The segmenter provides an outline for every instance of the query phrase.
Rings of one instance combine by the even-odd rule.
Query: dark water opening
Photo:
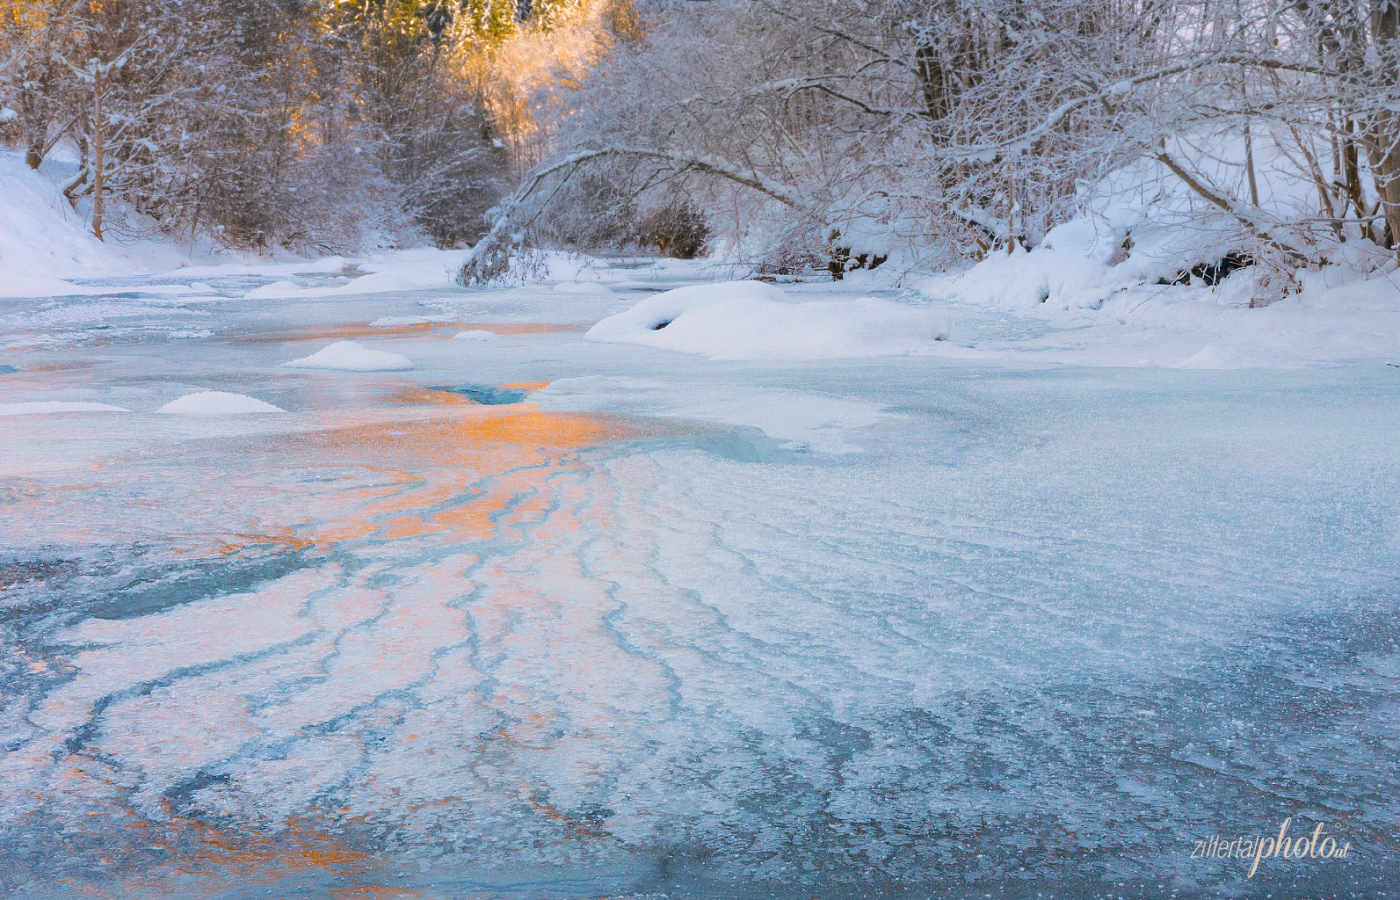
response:
[[[472,401],[486,405],[508,405],[522,402],[530,391],[522,389],[500,388],[486,385],[464,384],[456,386],[441,385],[433,386],[433,389],[461,395]]]

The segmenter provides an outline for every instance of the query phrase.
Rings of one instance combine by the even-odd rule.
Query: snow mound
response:
[[[244,294],[244,299],[270,299],[297,296],[304,290],[294,282],[288,281],[279,281],[253,289]]]
[[[468,251],[464,250],[442,250],[431,248],[418,248],[407,250],[400,250],[372,257],[358,267],[360,272],[382,274],[412,284],[414,290],[431,290],[452,289],[456,287],[455,279]],[[404,288],[391,288],[398,291]]]
[[[380,328],[384,328],[430,324],[432,320],[422,317],[392,316],[387,316],[378,318],[368,323],[369,327]]]
[[[585,334],[590,340],[639,344],[664,349],[702,354],[714,359],[803,359],[882,356],[916,352],[947,336],[947,325],[931,312],[876,298],[794,302],[782,290],[762,282],[742,281],[680,288],[645,299],[627,311],[600,321]]]
[[[500,336],[490,331],[482,330],[469,330],[460,332],[453,336],[453,340],[464,341],[485,341],[498,340]]]
[[[44,414],[72,412],[128,412],[127,408],[92,402],[62,401],[32,401],[26,402],[0,404],[0,416]]]
[[[417,284],[404,278],[385,273],[375,273],[358,277],[344,284],[327,287],[302,287],[291,281],[279,281],[253,289],[244,294],[243,299],[271,299],[354,295],[395,292],[413,292],[421,289]]]
[[[369,349],[354,341],[342,341],[330,345],[307,357],[285,363],[286,367],[351,371],[391,371],[412,369],[414,364],[406,357],[392,352]]]
[[[285,412],[280,408],[249,396],[235,393],[216,391],[203,391],[183,396],[162,406],[157,412],[168,414],[197,415],[230,415],[254,413]]]
[[[419,290],[418,284],[393,274],[385,273],[374,273],[361,276],[340,287],[329,290],[334,293],[347,295],[390,292],[410,292]]]

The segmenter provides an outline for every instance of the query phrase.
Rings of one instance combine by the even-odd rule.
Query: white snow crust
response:
[[[192,415],[234,415],[256,413],[283,412],[281,408],[249,396],[241,394],[221,391],[204,391],[185,395],[162,406],[157,412],[169,414]]]
[[[934,340],[947,337],[948,326],[932,312],[876,298],[792,302],[783,290],[761,282],[743,281],[681,288],[649,297],[628,310],[597,323],[586,335],[590,340],[629,343],[706,355],[713,359],[808,359],[896,355],[927,350]]]
[[[0,416],[36,415],[75,412],[127,412],[128,410],[122,407],[94,402],[72,401],[27,401],[29,402],[0,403]]]
[[[327,346],[313,354],[284,364],[291,368],[323,369],[366,372],[373,371],[392,371],[413,369],[413,363],[407,357],[393,352],[370,349],[354,341],[340,341]]]

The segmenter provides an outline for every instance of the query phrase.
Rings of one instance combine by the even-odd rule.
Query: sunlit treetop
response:
[[[562,24],[569,14],[583,6],[583,0],[335,0],[329,23],[331,28],[370,32],[412,42],[463,43],[478,45],[498,43],[528,26],[548,30]]]

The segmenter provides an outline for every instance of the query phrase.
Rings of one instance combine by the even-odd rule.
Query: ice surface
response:
[[[218,391],[203,391],[185,395],[162,406],[157,412],[170,414],[193,415],[230,415],[254,413],[283,412],[280,408],[247,395]]]
[[[354,341],[338,341],[309,356],[285,363],[285,366],[295,368],[326,369],[352,371],[391,371],[412,369],[414,364],[406,357],[393,352],[370,349]]]
[[[557,380],[530,397],[545,409],[620,411],[756,428],[788,449],[841,453],[854,449],[847,443],[851,431],[865,428],[890,418],[881,404],[789,389],[757,389],[732,386],[720,393],[713,386],[689,381],[668,381],[621,376],[587,376]]]
[[[1395,369],[1365,358],[1316,368],[1187,369],[1046,365],[1047,353],[1085,353],[1125,334],[888,293],[881,300],[959,322],[938,356],[728,360],[583,339],[580,328],[545,327],[634,309],[647,295],[619,284],[695,276],[695,269],[607,269],[616,297],[562,294],[549,286],[242,300],[244,292],[280,274],[209,276],[221,299],[163,304],[114,296],[3,304],[6,404],[103,401],[142,411],[206,387],[259,397],[292,413],[185,420],[152,414],[0,416],[0,882],[24,898],[115,897],[822,897],[1385,897],[1400,880],[1389,848],[1400,813],[1396,672],[1400,672],[1400,423]],[[1251,881],[1233,864],[1190,859],[1194,840],[1274,832],[1287,815],[1323,821],[1358,852],[1343,868],[1277,859]],[[309,377],[282,364],[348,333],[402,351],[415,368],[372,377]],[[464,351],[448,328],[369,331],[379,317],[430,318],[507,332]],[[847,304],[871,287],[787,286],[779,305]],[[200,323],[208,336],[170,341],[170,322]],[[1220,330],[1210,340],[1222,355],[1255,352]],[[1357,341],[1345,320],[1312,342]]]

